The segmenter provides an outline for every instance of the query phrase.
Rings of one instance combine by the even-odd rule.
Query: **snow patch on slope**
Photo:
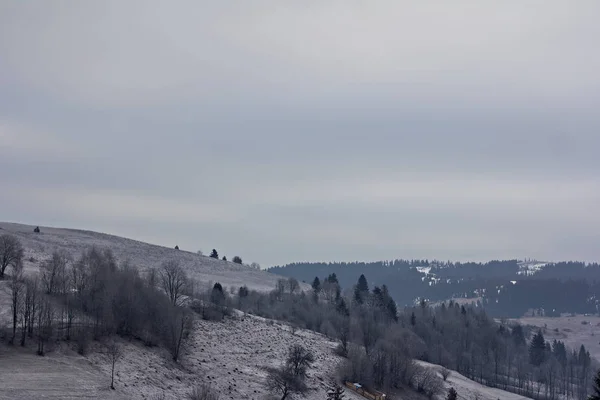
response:
[[[452,387],[458,392],[458,399],[465,400],[471,400],[477,398],[481,400],[495,400],[499,399],[506,400],[531,400],[530,398],[498,389],[485,386],[471,380],[455,371],[452,371],[445,384],[447,391]],[[442,368],[441,366],[421,361],[417,361],[420,365],[436,370],[441,379],[441,373],[439,372]],[[438,397],[445,399],[446,395]]]
[[[519,265],[519,270],[516,274],[521,275],[530,276],[535,274],[541,270],[549,264],[547,263],[535,261],[531,262],[521,262],[517,265]]]

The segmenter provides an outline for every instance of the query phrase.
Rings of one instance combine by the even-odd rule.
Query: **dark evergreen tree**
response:
[[[410,319],[411,321],[411,325],[414,327],[416,324],[416,317],[414,312],[412,312],[411,315]]]
[[[596,375],[594,379],[593,394],[587,398],[589,399],[587,400],[600,400],[600,370],[599,370]]]
[[[335,273],[331,273],[326,279],[326,281],[332,283],[339,284],[338,279]]]
[[[545,361],[546,357],[546,345],[544,337],[540,329],[537,334],[535,334],[530,344],[529,349],[529,358],[530,364],[535,366],[539,366]]]
[[[227,260],[226,256],[223,256],[222,261],[227,261]]]
[[[591,362],[591,357],[588,351],[586,351],[585,346],[581,344],[578,356],[579,365],[586,369],[590,366]]]
[[[359,289],[357,285],[354,289],[353,302],[359,305],[363,304],[363,295]]]
[[[315,293],[319,293],[321,289],[321,285],[320,281],[318,277],[315,277],[312,284],[312,287]]]
[[[234,256],[232,260],[232,262],[238,264],[242,264],[243,262],[241,258],[242,257],[236,256]]]
[[[362,293],[368,293],[369,291],[368,283],[364,274],[361,274],[358,280],[357,286],[358,290]]]
[[[340,314],[345,316],[349,316],[350,315],[349,310],[343,298],[340,298],[337,302],[336,307],[336,311]]]
[[[517,347],[521,347],[526,345],[526,340],[524,331],[522,325],[518,324],[514,326],[513,327],[511,333],[512,338],[514,343]]]
[[[218,259],[219,257],[218,253],[216,249],[212,249],[212,251],[210,255],[211,259],[212,258]]]
[[[446,400],[456,400],[458,399],[458,395],[456,390],[455,389],[451,387],[447,395]]]
[[[247,297],[249,293],[247,286],[241,286],[238,291],[238,296],[241,298]]]
[[[333,382],[327,392],[327,400],[343,400],[345,397],[344,393],[344,389],[338,384]]]

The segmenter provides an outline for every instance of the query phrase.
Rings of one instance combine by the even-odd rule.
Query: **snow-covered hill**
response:
[[[42,233],[34,233],[35,226],[0,222],[0,234],[8,233],[18,237],[25,249],[25,270],[37,271],[41,262],[49,257],[55,249],[64,249],[77,258],[83,250],[93,245],[104,248],[110,248],[120,262],[127,260],[142,270],[153,267],[159,267],[164,261],[172,259],[178,260],[192,278],[202,282],[219,282],[226,288],[246,285],[251,289],[266,291],[273,289],[281,277],[274,274],[230,262],[218,260],[190,252],[145,243],[134,240],[106,234],[88,231],[44,227],[40,227]]]

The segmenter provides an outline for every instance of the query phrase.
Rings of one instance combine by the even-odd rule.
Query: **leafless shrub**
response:
[[[6,234],[0,236],[0,279],[3,279],[5,272],[6,268],[10,266],[14,267],[21,263],[24,254],[24,250],[19,240],[15,236]]]
[[[183,292],[187,283],[187,276],[177,261],[173,260],[164,263],[160,271],[160,281],[162,288],[169,297],[173,305],[180,305],[182,300]]]
[[[451,371],[449,369],[445,368],[441,368],[440,372],[444,381],[447,381],[448,377],[451,375]]]
[[[267,371],[267,376],[266,385],[268,390],[275,394],[280,395],[282,400],[295,393],[303,393],[307,391],[307,388],[303,380],[293,374],[289,368],[282,368],[278,369],[274,368],[269,368]]]
[[[416,390],[421,393],[425,394],[430,400],[436,395],[440,393],[444,390],[444,385],[442,381],[432,369],[426,368],[421,367],[420,372],[415,376]]]

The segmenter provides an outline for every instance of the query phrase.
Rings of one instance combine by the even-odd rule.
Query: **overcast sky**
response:
[[[265,266],[303,260],[373,260],[395,258],[470,260],[532,257],[544,260],[600,260],[600,30],[598,1],[321,1],[95,1],[13,1],[0,2],[0,220],[101,231],[192,251],[216,249],[229,257],[237,255]]]

